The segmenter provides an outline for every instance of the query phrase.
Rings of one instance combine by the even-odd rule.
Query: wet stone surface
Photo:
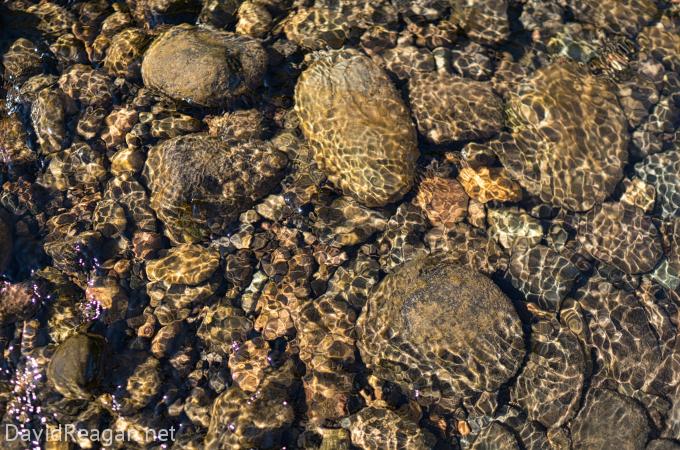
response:
[[[384,279],[371,296],[358,323],[359,339],[358,345],[365,363],[379,376],[402,385],[411,394],[443,401],[451,408],[460,397],[480,391],[494,391],[516,373],[524,354],[524,347],[521,323],[509,299],[487,277],[445,260],[445,255],[437,254],[408,262]],[[405,371],[400,370],[405,366],[410,368]]]
[[[177,100],[181,100],[205,106],[216,106],[225,104],[259,86],[266,64],[266,54],[257,41],[232,34],[193,27],[179,26],[169,30],[154,40],[145,55],[141,68],[145,86],[154,88]],[[185,70],[188,66],[192,67],[191,71]]]
[[[680,447],[680,5],[676,0],[210,0],[46,1],[5,0],[0,6],[0,430],[10,425],[32,434],[26,443],[0,432],[2,449],[221,450],[233,449],[668,450]],[[80,430],[128,432],[126,440],[105,445],[85,435],[57,442],[37,433],[71,424]],[[171,442],[148,432],[175,429]]]
[[[415,163],[418,153],[415,140],[415,130],[406,108],[385,73],[367,57],[356,51],[337,51],[320,55],[301,76],[296,88],[296,107],[303,132],[315,150],[315,159],[332,183],[367,206],[379,206],[399,200],[413,185]]]

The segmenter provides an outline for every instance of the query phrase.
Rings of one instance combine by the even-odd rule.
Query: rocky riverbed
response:
[[[680,450],[680,3],[676,0],[373,0],[2,0],[0,14],[0,447],[7,449],[254,449]]]

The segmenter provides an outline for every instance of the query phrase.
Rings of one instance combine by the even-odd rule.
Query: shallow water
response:
[[[234,449],[238,448],[407,449],[680,449],[680,4],[673,0],[477,0],[338,0],[4,1],[0,5],[0,272],[0,433],[3,448]]]

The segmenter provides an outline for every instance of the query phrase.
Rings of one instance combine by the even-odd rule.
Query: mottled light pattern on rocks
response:
[[[509,173],[504,167],[481,167],[477,169],[469,167],[464,167],[458,175],[458,179],[469,196],[481,203],[487,203],[491,201],[514,202],[521,200],[522,196],[522,191],[520,185],[511,178]]]
[[[653,19],[657,12],[657,8],[655,4],[652,0],[627,0],[621,1],[607,0],[603,1],[591,0],[569,0],[567,3],[571,8],[576,18],[582,21],[592,23],[612,33],[623,34],[633,37],[648,23]]]
[[[510,32],[510,26],[508,18],[508,4],[507,0],[483,0],[479,1],[471,0],[449,0],[452,7],[452,20],[456,23],[467,33],[470,38],[474,39],[486,44],[496,44],[508,39]]]
[[[512,430],[499,422],[495,421],[482,430],[477,437],[470,448],[473,450],[490,450],[494,449],[503,450],[519,450],[519,445]]]
[[[538,421],[547,428],[560,427],[574,416],[578,409],[586,378],[586,361],[587,355],[577,335],[547,313],[545,317],[536,317],[532,325],[531,340],[529,357],[519,374],[516,382],[511,391],[511,398],[525,409],[530,420]]]
[[[210,276],[217,268],[219,264],[219,254],[215,251],[197,245],[189,244],[186,244],[175,247],[168,251],[167,255],[155,260],[149,262],[146,267],[146,272],[148,277],[151,282],[158,281],[162,281],[173,284],[184,284],[195,285],[207,280]]]
[[[666,218],[675,216],[680,214],[680,197],[678,193],[680,186],[680,150],[675,150],[651,155],[635,165],[636,174],[644,181],[652,185],[656,190],[656,205],[660,209],[662,217]]]
[[[312,7],[310,8],[302,8],[287,18],[284,24],[283,28],[286,35],[290,40],[307,49],[314,50],[320,50],[327,47],[334,48],[340,48],[349,37],[351,30],[351,25],[347,20],[347,15],[337,9],[323,7],[319,8]]]
[[[623,176],[623,167],[627,161],[627,147],[629,139],[626,120],[611,86],[604,80],[583,72],[575,63],[560,61],[539,70],[520,84],[518,92],[512,95],[509,102],[510,125],[513,130],[512,136],[504,135],[496,142],[497,154],[503,165],[522,185],[528,191],[546,202],[575,211],[588,210],[608,197]]]
[[[268,374],[257,392],[251,395],[243,391],[238,386],[232,386],[221,394],[215,401],[212,408],[211,418],[204,444],[206,450],[241,449],[246,449],[254,447],[274,447],[280,442],[282,435],[294,420],[295,414],[289,401],[293,392],[295,380],[292,373],[293,368],[290,362],[286,365]]]
[[[628,207],[620,203],[606,203],[589,212],[579,225],[579,239],[582,243],[584,250],[600,261],[613,265],[626,273],[633,274],[648,272],[654,268],[663,254],[660,236],[658,230],[649,217],[645,216],[641,209]]]
[[[151,189],[151,206],[166,226],[166,235],[175,242],[194,242],[208,236],[210,232],[220,233],[243,212],[274,187],[281,177],[287,162],[286,156],[264,141],[226,142],[199,133],[166,140],[151,149],[145,165],[145,175]]]
[[[594,389],[589,391],[582,409],[575,419],[572,428],[572,444],[574,449],[582,450],[596,448],[607,450],[623,449],[628,450],[642,450],[645,446],[647,435],[650,430],[644,410],[634,400],[605,389]]]
[[[141,64],[144,51],[149,39],[143,30],[135,28],[128,28],[115,35],[112,39],[103,62],[104,67],[110,75],[132,79],[139,79],[141,76]]]
[[[4,0],[0,6],[0,352],[0,422],[38,431],[72,423],[81,428],[132,432],[129,448],[154,447],[147,431],[176,428],[172,449],[298,448],[327,450],[436,448],[538,450],[600,448],[666,450],[678,448],[680,432],[680,343],[678,317],[680,274],[679,164],[680,84],[680,4],[675,0],[208,0],[44,1]],[[3,435],[1,448],[98,446],[82,436],[71,442],[11,442]]]
[[[416,203],[423,211],[433,226],[440,226],[448,229],[465,218],[467,214],[468,204],[469,198],[464,189],[459,182],[452,178],[444,177],[433,174],[427,174],[420,182],[417,189]]]
[[[155,89],[175,99],[206,106],[218,106],[225,105],[255,89],[261,84],[267,61],[266,53],[259,42],[249,37],[187,25],[180,25],[172,28],[156,38],[144,55],[141,70],[145,86]],[[188,67],[192,67],[191,71],[184,70]]]
[[[545,311],[559,311],[562,300],[569,294],[581,272],[569,259],[547,246],[537,245],[537,246],[514,252],[509,262],[508,271],[513,286],[521,291],[526,301],[537,303]]]
[[[366,365],[378,376],[400,384],[412,395],[426,397],[452,407],[463,397],[479,391],[494,391],[516,373],[525,352],[520,322],[511,302],[490,279],[467,268],[446,262],[442,254],[414,260],[402,266],[384,279],[370,297],[358,322],[359,340],[357,344]]]
[[[411,421],[398,415],[394,412],[388,409],[372,407],[366,407],[356,414],[350,417],[348,421],[352,444],[364,450],[379,448],[398,450],[412,449],[417,450],[424,450],[429,448],[433,445],[434,439],[427,431],[422,431]]]
[[[598,276],[593,276],[578,291],[577,297],[580,308],[588,315],[589,345],[594,351],[603,376],[616,381],[621,391],[630,395],[639,392],[665,396],[671,395],[677,377],[678,367],[673,361],[677,339],[676,325],[669,319],[665,304],[645,297],[640,298],[633,293],[616,288],[609,282]]]
[[[415,129],[406,108],[386,74],[367,57],[354,50],[322,52],[301,75],[295,89],[295,106],[303,133],[314,149],[314,157],[331,182],[344,193],[355,197],[359,202],[368,206],[381,206],[398,200],[412,187],[415,173],[415,163],[418,156]]]
[[[678,36],[678,25],[667,18],[662,18],[662,20],[656,24],[643,29],[638,36],[638,42],[642,49],[646,50],[652,53],[668,70],[677,72],[680,68],[680,36]]]
[[[489,225],[488,234],[496,239],[504,248],[511,249],[517,246],[523,248],[534,247],[541,242],[543,235],[543,228],[539,220],[532,217],[522,209],[516,208],[488,208],[486,217]]]
[[[493,91],[490,83],[481,82],[453,76],[443,72],[436,72],[417,74],[409,80],[409,94],[411,110],[416,120],[420,133],[435,144],[449,143],[453,141],[480,139],[488,138],[501,131],[504,121],[502,101]]]

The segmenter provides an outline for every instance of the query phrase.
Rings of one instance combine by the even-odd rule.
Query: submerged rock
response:
[[[474,199],[481,203],[486,203],[491,201],[514,202],[521,200],[522,196],[522,191],[521,187],[517,182],[513,181],[506,169],[502,167],[481,167],[477,169],[470,167],[464,167],[459,174],[458,179],[468,195]]]
[[[517,372],[525,352],[521,323],[511,302],[490,279],[465,267],[446,261],[445,255],[435,254],[406,263],[387,276],[370,297],[357,323],[359,338],[357,345],[368,368],[379,377],[399,384],[416,397],[424,397],[423,401],[440,401],[444,406],[455,407],[457,401],[475,392],[496,390]]]
[[[241,143],[227,142],[201,134],[192,134],[167,140],[153,147],[149,152],[144,172],[151,190],[151,206],[165,225],[165,233],[173,242],[195,242],[206,237],[211,233],[220,233],[226,231],[227,226],[259,199],[267,195],[282,177],[287,163],[287,157],[264,141],[250,141]]]
[[[414,423],[406,418],[401,417],[392,410],[369,406],[350,417],[346,421],[351,434],[351,440],[353,445],[365,450],[381,448],[386,448],[398,450],[423,450],[431,448],[435,441],[434,437],[427,431],[423,431]]]
[[[65,147],[66,141],[66,117],[67,99],[60,89],[45,88],[40,91],[37,96],[31,107],[31,121],[40,145],[41,153],[47,155],[59,152]]]
[[[510,32],[510,25],[508,17],[508,0],[449,0],[452,7],[452,21],[457,24],[467,33],[470,38],[474,39],[486,44],[496,44],[508,39]]]
[[[513,131],[511,136],[504,135],[495,145],[497,154],[503,165],[520,183],[525,189],[545,202],[574,211],[584,211],[603,201],[611,194],[623,175],[623,168],[627,161],[627,149],[629,138],[626,119],[620,107],[614,89],[606,81],[581,70],[577,64],[561,60],[537,71],[532,76],[521,83],[517,93],[512,94],[509,102],[510,122]]]
[[[11,44],[9,48],[4,54],[2,58],[2,62],[4,67],[4,76],[9,81],[19,80],[25,78],[41,73],[43,64],[41,58],[39,50],[30,40],[23,38],[19,38]]]
[[[607,203],[589,212],[579,226],[579,239],[582,243],[585,251],[604,263],[611,264],[628,274],[635,274],[648,272],[652,270],[663,255],[660,234],[650,218],[646,216],[640,209],[629,207],[620,203]]]
[[[162,281],[171,284],[181,284],[196,285],[207,280],[217,268],[219,264],[219,255],[217,251],[204,248],[198,245],[184,244],[173,248],[164,256],[159,259],[151,261],[147,264],[146,272],[150,282]]]
[[[259,42],[249,37],[187,25],[178,25],[160,35],[151,45],[145,54],[141,69],[145,86],[155,89],[174,99],[205,106],[225,106],[233,100],[255,89],[261,84],[267,63],[266,53]]]
[[[113,100],[115,93],[115,86],[112,79],[105,74],[104,72],[83,64],[75,64],[62,74],[59,80],[59,86],[68,97],[85,105],[94,106],[109,106]]]
[[[623,34],[633,37],[639,32],[641,28],[651,21],[657,13],[657,8],[653,0],[627,0],[623,1],[613,0],[568,0],[566,3],[570,6],[577,20],[593,24],[611,33]]]
[[[399,200],[413,185],[416,160],[418,156],[415,130],[407,109],[386,74],[367,57],[355,50],[340,50],[317,54],[317,59],[301,74],[295,89],[295,106],[303,133],[314,149],[314,158],[328,177],[329,181],[345,194],[351,195],[361,203],[370,206],[380,206]]]
[[[670,317],[664,299],[659,300],[619,289],[599,276],[593,276],[577,292],[576,296],[588,329],[588,344],[593,350],[600,368],[599,377],[612,380],[620,392],[625,393],[647,403],[649,399],[648,395],[673,398],[678,378],[678,368],[676,363],[678,343],[677,327]]]
[[[520,448],[512,430],[499,422],[495,421],[488,426],[484,428],[479,434],[470,448],[473,450],[519,450]]]
[[[103,63],[104,67],[110,75],[124,77],[130,79],[138,79],[141,75],[141,64],[144,51],[149,39],[143,30],[135,28],[128,28],[115,35],[112,39]]]
[[[217,450],[263,448],[280,448],[283,434],[292,423],[295,416],[291,401],[292,395],[295,391],[295,382],[292,363],[288,361],[284,366],[276,370],[270,370],[259,389],[252,395],[247,393],[236,386],[232,386],[221,394],[213,404],[210,422],[204,444],[206,450]]]
[[[594,389],[589,392],[582,410],[574,420],[572,428],[572,441],[574,450],[598,449],[607,450],[643,450],[650,430],[645,413],[642,407],[633,400],[608,390],[600,389]]]
[[[577,335],[566,326],[557,321],[550,313],[541,313],[542,317],[538,317],[533,321],[529,357],[511,390],[511,399],[525,409],[530,420],[538,421],[547,428],[559,427],[572,418],[577,412],[585,382],[588,375],[586,368],[589,361]]]
[[[58,346],[50,361],[47,371],[47,378],[54,386],[57,392],[69,399],[92,399],[94,390],[99,382],[102,375],[105,341],[101,336],[79,333],[68,338]]]
[[[413,114],[417,122],[420,133],[435,144],[449,143],[453,141],[489,138],[502,130],[504,119],[502,99],[494,93],[491,84],[450,75],[444,72],[420,73],[409,80],[410,102]]]
[[[659,209],[663,218],[668,218],[676,216],[680,213],[680,148],[666,152],[650,155],[641,162],[635,165],[635,171],[638,177],[647,183],[651,184],[656,189],[656,204]]]
[[[638,42],[642,49],[648,51],[669,70],[677,72],[680,68],[680,36],[678,32],[679,26],[667,18],[663,18],[660,22],[652,26],[646,27],[638,36]]]
[[[283,28],[288,39],[305,48],[312,50],[318,50],[329,47],[332,48],[340,48],[350,35],[352,24],[347,20],[349,15],[339,9],[311,7],[312,8],[302,8],[287,18]]]
[[[427,173],[417,188],[416,203],[423,211],[433,226],[438,226],[446,229],[450,229],[457,223],[465,219],[467,213],[469,198],[464,189],[459,182],[454,179]]]
[[[508,273],[511,278],[512,285],[524,295],[526,301],[534,302],[547,311],[559,311],[561,303],[571,290],[580,273],[577,267],[567,258],[549,247],[542,245],[537,245],[531,248],[514,252],[509,262]]]

